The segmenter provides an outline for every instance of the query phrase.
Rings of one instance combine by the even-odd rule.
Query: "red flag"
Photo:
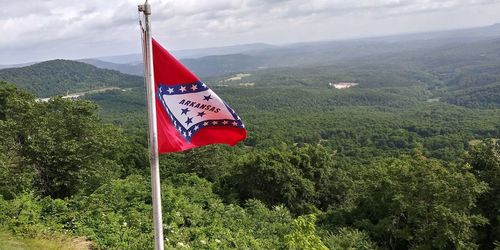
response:
[[[240,141],[246,138],[246,131],[240,117],[206,85],[201,81],[157,42],[153,38],[153,58],[156,100],[159,153],[176,152],[210,144],[227,144],[233,146]]]

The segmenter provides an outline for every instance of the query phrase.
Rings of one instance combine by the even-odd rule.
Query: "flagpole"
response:
[[[147,92],[148,116],[149,130],[148,128],[151,172],[152,198],[155,247],[156,250],[164,250],[162,214],[161,206],[160,183],[158,148],[156,110],[156,102],[154,85],[153,62],[151,26],[150,16],[151,14],[151,5],[146,0],[145,5],[138,5],[138,11],[144,13],[145,28],[143,31],[143,53],[145,69],[145,83]]]

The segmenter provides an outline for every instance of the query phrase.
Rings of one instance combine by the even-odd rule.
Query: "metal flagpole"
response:
[[[138,11],[144,13],[145,27],[143,31],[143,51],[145,70],[145,82],[147,93],[149,133],[149,146],[150,154],[151,176],[152,194],[153,216],[154,229],[155,247],[156,250],[164,250],[163,235],[163,229],[161,203],[160,187],[159,164],[157,136],[156,102],[154,85],[153,62],[151,26],[150,16],[151,14],[151,5],[146,0],[145,5],[138,5]]]

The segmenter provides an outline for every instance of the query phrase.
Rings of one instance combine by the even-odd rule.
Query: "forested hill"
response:
[[[24,67],[5,69],[0,70],[0,80],[4,80],[15,84],[19,87],[27,90],[39,97],[49,97],[69,93],[108,87],[127,87],[140,86],[144,83],[141,77],[128,75],[113,70],[101,69],[91,65],[79,62],[66,60],[52,60]]]

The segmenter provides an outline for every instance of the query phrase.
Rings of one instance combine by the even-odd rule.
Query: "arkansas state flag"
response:
[[[210,144],[227,144],[233,146],[246,137],[246,131],[240,117],[216,94],[175,58],[153,38],[153,56],[155,87],[157,99],[156,103],[159,153],[176,152]]]

